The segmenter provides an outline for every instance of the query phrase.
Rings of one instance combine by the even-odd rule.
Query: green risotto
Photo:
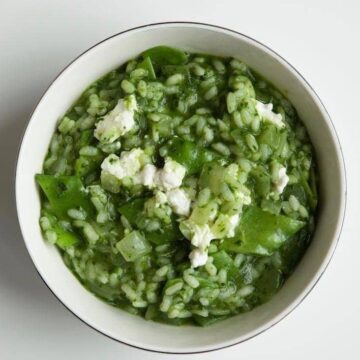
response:
[[[148,50],[92,84],[61,119],[53,136],[43,166],[43,173],[35,176],[41,190],[42,206],[40,223],[45,239],[58,247],[66,264],[87,289],[108,303],[149,320],[164,322],[177,325],[188,324],[206,325],[249,310],[267,301],[279,290],[302,256],[311,239],[317,202],[316,175],[313,150],[305,129],[290,102],[277,90],[240,60],[199,54],[191,54],[169,47],[159,46]]]

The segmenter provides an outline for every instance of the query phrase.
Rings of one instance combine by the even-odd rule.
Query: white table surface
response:
[[[14,202],[14,170],[19,142],[30,112],[49,83],[66,64],[83,51],[100,40],[125,29],[147,23],[175,20],[183,20],[213,23],[240,31],[268,45],[284,57],[297,68],[317,91],[333,119],[342,143],[346,161],[348,180],[348,197],[347,216],[340,242],[330,265],[319,283],[302,304],[284,320],[263,334],[243,344],[217,352],[193,356],[192,359],[307,359],[359,359],[360,309],[360,239],[359,235],[360,193],[360,121],[358,108],[360,101],[360,47],[359,43],[360,25],[359,18],[360,2],[355,0],[273,0],[269,1],[215,0],[163,0],[159,1],[135,0],[86,0],[32,1],[0,0],[0,332],[0,360],[19,359],[97,359],[179,359],[183,356],[163,355],[137,350],[108,339],[86,326],[65,309],[50,292],[38,276],[27,253],[18,227]]]

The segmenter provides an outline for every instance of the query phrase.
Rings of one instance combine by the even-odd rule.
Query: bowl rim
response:
[[[127,29],[109,36],[93,45],[82,52],[66,65],[53,79],[43,92],[41,96],[33,108],[23,129],[22,135],[18,144],[18,149],[14,176],[15,180],[15,199],[18,222],[23,240],[32,264],[40,278],[56,299],[70,312],[84,324],[99,333],[119,343],[138,349],[154,353],[169,354],[176,354],[181,355],[206,353],[216,351],[238,345],[255,337],[270,329],[284,319],[300,305],[315,287],[323,275],[332,259],[338,244],[342,232],[345,219],[347,204],[347,178],[344,154],[339,137],[333,122],[324,104],[314,89],[300,72],[284,58],[280,54],[261,42],[241,32],[222,26],[209,23],[193,21],[167,21],[161,22],[149,23]],[[312,98],[316,100],[327,118],[326,124],[331,130],[336,150],[339,156],[339,172],[341,179],[341,196],[342,208],[339,216],[337,228],[337,238],[332,240],[333,245],[318,271],[315,275],[313,284],[298,295],[296,300],[282,311],[278,317],[267,322],[265,326],[254,333],[238,341],[223,345],[219,345],[210,349],[184,352],[160,350],[152,348],[143,347],[120,340],[104,332],[86,321],[78,315],[57,296],[40,273],[36,266],[25,238],[19,214],[18,179],[18,171],[23,141],[26,135],[31,121],[36,110],[51,87],[73,63],[99,45],[115,37],[139,30],[145,30],[148,28],[165,28],[173,25],[186,25],[201,28],[206,28],[227,33],[234,34],[252,42],[268,51],[273,56],[278,58],[290,68],[303,82],[307,86]]]

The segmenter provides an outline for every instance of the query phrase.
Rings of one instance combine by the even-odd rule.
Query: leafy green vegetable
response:
[[[181,235],[178,229],[178,225],[175,219],[172,219],[172,221],[169,225],[163,226],[161,230],[158,230],[149,232],[145,232],[145,236],[147,240],[154,244],[158,245],[178,239]],[[137,226],[137,222],[139,219],[139,214],[141,214],[144,208],[144,204],[147,198],[136,198],[125,203],[121,205],[118,209],[121,215],[125,216],[126,218],[132,226]]]
[[[250,206],[244,213],[234,238],[225,240],[222,246],[225,249],[236,252],[263,255],[271,255],[273,251],[281,247],[287,239],[293,235],[303,227],[306,223],[281,215],[275,215],[262,210],[254,206]]]
[[[214,160],[220,157],[217,153],[200,146],[193,142],[187,141],[179,138],[175,138],[169,142],[167,146],[168,151],[168,155],[174,160],[178,162],[187,168],[187,174],[190,175],[194,174],[200,171],[205,164]]]
[[[266,171],[264,167],[260,166],[258,166],[251,172],[251,176],[254,182],[254,189],[256,194],[262,197],[265,197],[270,193],[271,189],[271,178],[270,174]]]
[[[143,58],[150,57],[152,61],[158,65],[170,64],[173,65],[179,65],[183,64],[187,61],[188,57],[186,53],[178,49],[172,47],[166,46],[158,46],[151,48],[142,53]]]
[[[171,224],[171,225],[165,226],[160,230],[148,232],[146,232],[146,237],[150,242],[155,244],[158,245],[173,241],[178,239],[181,235],[176,224]]]
[[[138,198],[129,201],[121,205],[118,209],[121,215],[125,216],[131,225],[136,225],[137,218],[139,214],[143,211],[145,201],[148,199],[144,198]]]
[[[260,299],[261,302],[264,302],[271,298],[278,290],[281,286],[283,282],[283,276],[280,270],[272,266],[267,266],[261,273],[260,277],[256,279],[255,284],[257,291],[257,295]]]
[[[155,80],[156,78],[156,74],[150,57],[148,56],[146,56],[142,62],[138,65],[138,68],[141,68],[148,71],[148,75],[151,80]]]
[[[56,244],[62,249],[73,246],[79,243],[80,239],[72,232],[68,230],[66,230],[58,224],[55,224],[52,230],[56,233],[57,237]]]
[[[232,259],[229,255],[225,250],[222,250],[212,255],[214,265],[219,269],[226,269],[228,276],[227,274],[228,279],[236,283],[240,283],[238,282],[242,280],[241,275],[238,268],[235,265]]]
[[[293,270],[301,258],[302,255],[305,251],[310,242],[311,238],[308,228],[304,227],[297,233],[288,240],[280,250],[282,259],[282,270],[287,276],[291,274]]]
[[[80,179],[76,176],[56,176],[37,174],[36,176],[36,180],[48,199],[53,213],[60,218],[67,218],[67,211],[72,208],[81,208],[89,214],[94,214],[94,208],[86,192]]]
[[[296,183],[294,184],[289,185],[284,189],[283,196],[286,200],[287,199],[292,195],[296,197],[298,201],[302,204],[307,204],[308,202],[308,196],[304,188],[301,183]]]

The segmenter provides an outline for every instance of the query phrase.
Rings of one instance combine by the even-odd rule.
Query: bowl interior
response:
[[[327,114],[313,92],[300,76],[286,62],[262,45],[244,36],[224,29],[198,24],[173,23],[139,28],[113,37],[97,45],[81,56],[64,71],[49,88],[33,114],[24,137],[18,161],[16,187],[19,220],[28,250],[40,274],[53,292],[68,308],[87,323],[110,337],[132,345],[153,350],[175,352],[195,352],[215,349],[233,344],[253,336],[274,324],[295,307],[313,286],[325,268],[335,247],[343,216],[345,198],[344,194],[345,188],[342,158],[335,134]],[[321,200],[315,235],[312,243],[301,262],[280,292],[269,302],[248,313],[221,322],[205,329],[193,327],[175,327],[149,322],[112,307],[99,300],[81,286],[79,282],[65,266],[57,250],[43,240],[38,223],[40,208],[39,194],[33,176],[41,170],[43,160],[58,119],[91,82],[135,56],[145,49],[160,44],[166,44],[191,51],[237,57],[264,76],[286,94],[297,110],[308,130],[315,148],[319,168]]]

